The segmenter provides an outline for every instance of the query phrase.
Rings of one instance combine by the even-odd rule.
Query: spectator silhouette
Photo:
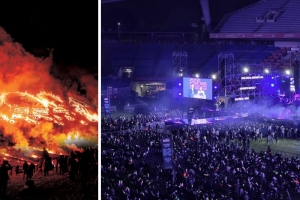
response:
[[[23,166],[23,179],[25,179],[25,175],[26,176],[29,165],[28,165],[27,161],[24,161]]]
[[[1,166],[0,167],[0,193],[1,197],[0,199],[6,198],[5,197],[6,195],[8,182],[9,178],[8,171],[11,170],[12,170],[12,166],[9,164],[7,160],[3,160],[3,162]]]

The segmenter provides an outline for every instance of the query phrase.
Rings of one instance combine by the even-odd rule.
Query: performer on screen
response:
[[[199,90],[198,90],[197,94],[194,95],[193,98],[204,99],[206,99],[206,95],[202,87],[200,86]]]
[[[202,87],[200,86],[198,93],[198,94],[199,97],[197,98],[206,99],[206,95]]]
[[[189,93],[189,97],[191,98],[195,98],[195,96],[198,92],[199,91],[195,89],[195,86],[193,82],[190,86]]]

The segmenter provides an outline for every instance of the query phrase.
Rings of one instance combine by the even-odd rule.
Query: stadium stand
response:
[[[234,45],[225,45],[220,48],[204,65],[201,69],[201,73],[206,75],[210,75],[218,70],[218,54],[221,53],[233,53],[234,55],[234,62],[239,64],[248,63],[259,63],[265,61],[265,62],[269,62],[274,61],[274,63],[271,64],[275,64],[275,60],[274,60],[273,56],[273,52],[274,53],[281,49],[280,48],[271,46],[263,45],[253,46],[255,45],[238,45],[232,44]],[[277,60],[280,60],[279,56]]]
[[[296,32],[300,32],[300,18],[299,5],[299,1],[297,0],[288,0],[290,1],[286,1],[286,4],[280,9],[283,13],[279,16],[278,17],[275,22],[266,22],[261,25],[256,31],[257,32],[263,32],[267,33],[278,32],[285,32],[289,33]]]
[[[185,51],[188,53],[187,60],[187,67],[194,69],[198,69],[213,55],[216,50],[216,45],[199,45],[185,44],[180,46],[176,44],[149,44],[129,45],[128,50],[125,45],[121,43],[105,43],[101,45],[104,46],[109,55],[109,59],[115,75],[119,72],[120,67],[131,66],[135,68],[133,76],[150,76],[148,75],[157,76],[166,76],[172,72],[174,66],[173,65],[172,55],[174,51]]]
[[[150,76],[159,77],[167,77],[172,73],[174,66],[172,58],[172,53],[175,51],[183,51],[187,52],[187,66],[189,73],[196,73],[200,72],[201,75],[209,76],[218,70],[218,54],[223,52],[234,53],[235,63],[262,63],[267,62],[276,65],[280,64],[281,56],[287,55],[281,48],[265,45],[255,45],[245,44],[241,45],[233,44],[227,44],[219,47],[218,49],[216,44],[203,44],[205,45],[185,44],[181,45],[175,44],[147,44],[129,45],[127,50],[127,46],[121,43],[107,43],[102,45],[104,45],[109,53],[109,58],[115,75],[116,73],[117,75],[121,67],[134,67],[133,77],[146,77]]]
[[[255,20],[258,18],[262,18],[266,15],[267,15],[270,10],[277,10],[282,7],[286,1],[287,0],[281,0],[273,1],[270,0],[266,1],[261,1],[245,8],[237,11],[231,14],[223,26],[220,30],[221,33],[249,33],[254,32],[258,29],[261,24]],[[247,26],[244,25],[247,24]]]

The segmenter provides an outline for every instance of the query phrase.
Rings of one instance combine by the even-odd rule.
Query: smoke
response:
[[[2,45],[0,45],[0,78],[0,83],[2,92],[8,92],[17,91],[21,92],[30,91],[33,95],[43,90],[46,90],[53,93],[57,93],[62,91],[61,85],[56,81],[49,74],[52,63],[52,53],[45,59],[35,57],[29,53],[25,51],[23,47],[19,44],[15,42],[12,42],[12,40],[7,34],[3,33],[3,29],[0,30],[1,38]]]
[[[300,108],[291,103],[287,105],[287,101],[286,103],[283,98],[277,97],[276,98],[270,99],[260,100],[256,102],[251,101],[247,103],[245,102],[240,102],[240,105],[242,105],[242,112],[247,112],[252,115],[257,114],[262,116],[266,118],[275,119],[280,119],[293,120],[293,117],[299,115],[300,113]]]
[[[0,26],[0,122],[0,126],[5,137],[9,137],[11,141],[19,147],[31,146],[42,147],[47,147],[48,149],[61,151],[61,146],[66,146],[65,141],[69,135],[75,135],[80,133],[82,140],[86,140],[91,142],[85,144],[97,143],[98,137],[98,120],[89,121],[88,115],[92,116],[97,115],[98,97],[98,85],[96,80],[86,72],[73,71],[80,83],[80,88],[73,89],[64,85],[62,80],[57,79],[49,74],[53,65],[53,56],[51,50],[48,58],[39,58],[25,51],[21,44],[14,42],[10,35]],[[33,108],[49,109],[46,120],[40,116],[37,118],[32,114]],[[82,110],[70,105],[69,97],[73,97],[81,101],[78,105],[81,106]],[[52,110],[55,106],[67,110],[67,113],[55,113]],[[15,113],[15,109],[24,107],[29,109],[29,113]],[[73,148],[73,144],[66,144]]]

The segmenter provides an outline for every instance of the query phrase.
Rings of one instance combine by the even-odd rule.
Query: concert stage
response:
[[[232,121],[234,120],[243,118],[248,117],[248,113],[241,113],[225,111],[217,111],[208,109],[204,109],[195,114],[194,114],[192,119],[190,125],[205,124],[209,124],[221,121],[226,121],[230,120]],[[165,120],[165,125],[189,125],[189,121],[187,117],[187,115],[186,115],[182,117],[184,118],[183,119]]]

